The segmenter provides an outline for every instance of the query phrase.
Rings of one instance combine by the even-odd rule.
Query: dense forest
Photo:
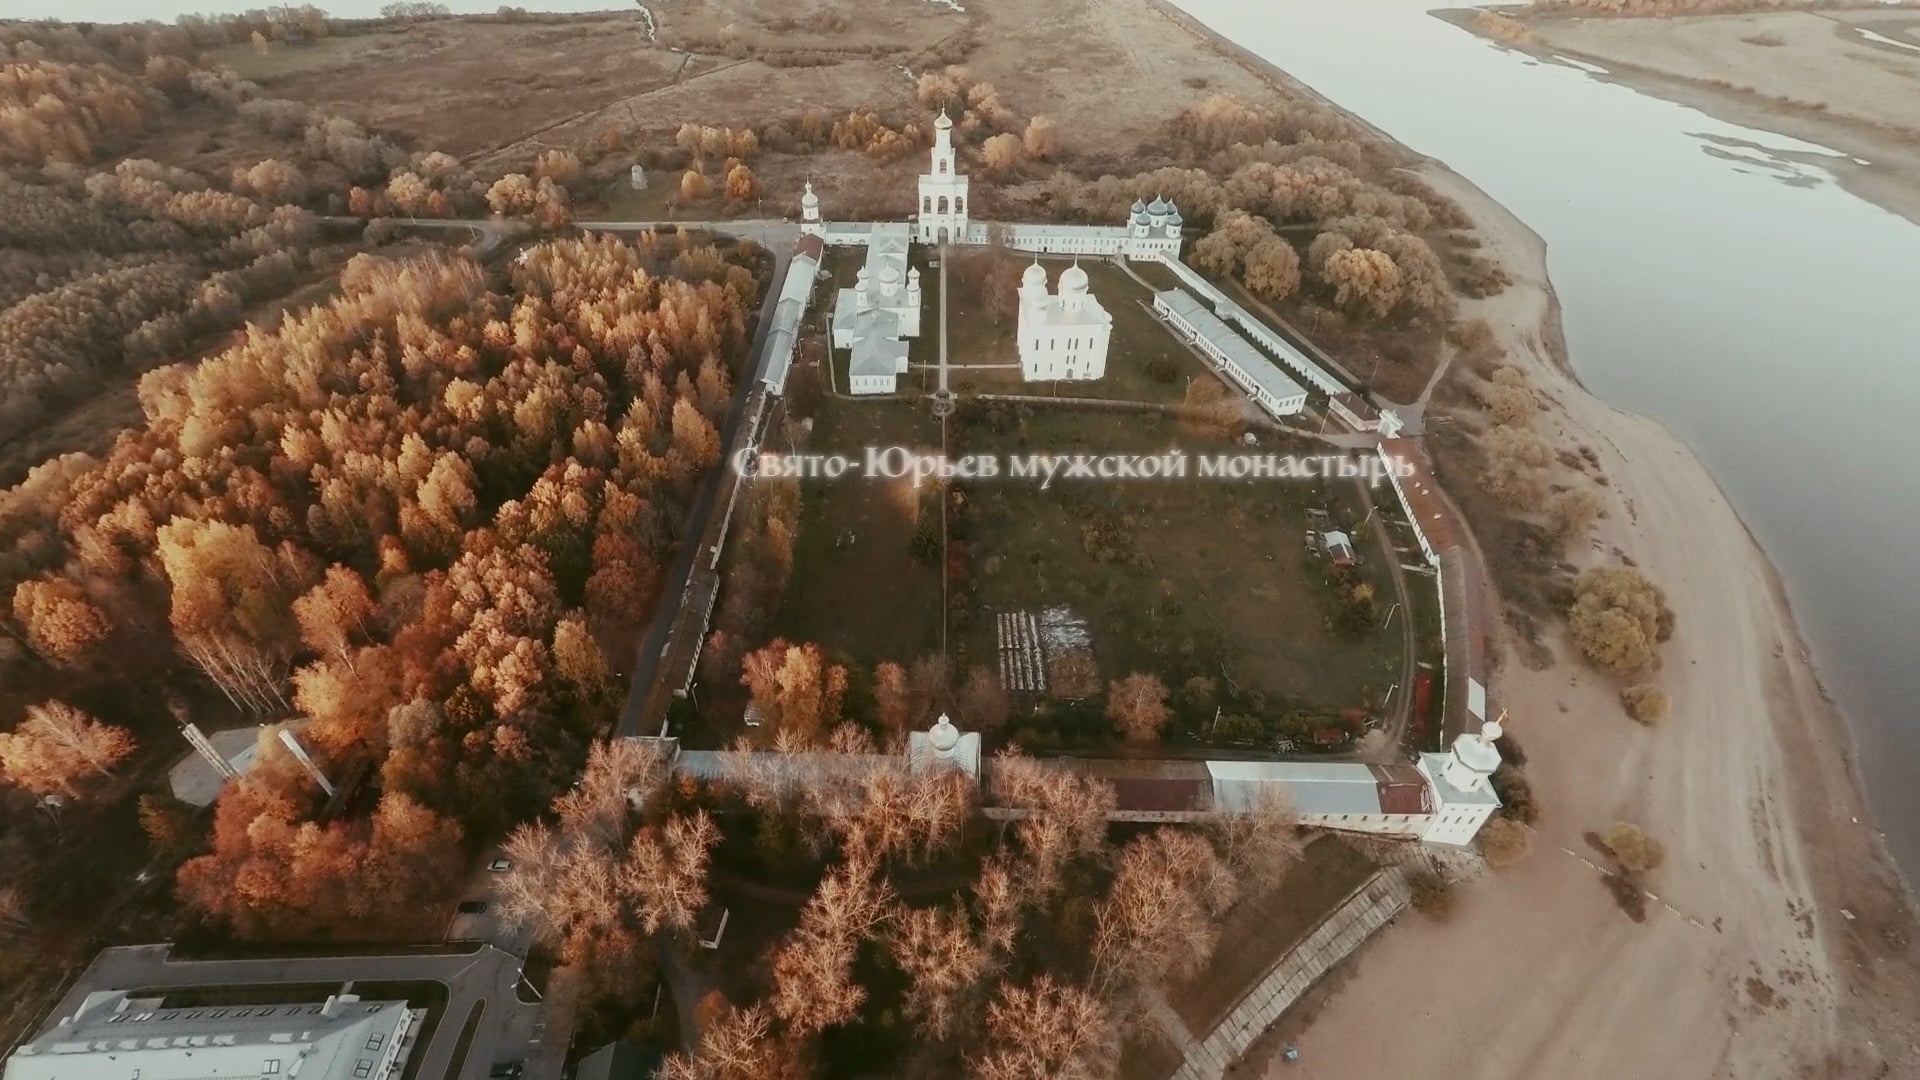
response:
[[[48,665],[110,667],[115,653],[160,633],[240,710],[307,717],[302,737],[327,762],[367,758],[379,765],[381,804],[365,823],[312,821],[318,807],[296,776],[252,773],[220,800],[212,853],[185,866],[180,884],[188,900],[245,928],[288,933],[364,920],[366,904],[401,905],[446,882],[406,856],[458,861],[457,836],[489,837],[544,804],[570,777],[607,705],[609,671],[601,646],[646,615],[692,483],[719,455],[715,422],[731,399],[727,358],[741,351],[755,277],[711,252],[583,238],[533,248],[498,293],[471,260],[436,254],[398,263],[362,255],[345,268],[339,296],[191,366],[162,366],[140,380],[147,428],[123,434],[105,461],[65,459],[41,467],[9,500],[14,612],[31,647]],[[678,259],[722,268],[703,282],[653,275]],[[348,887],[392,862],[392,889]]]

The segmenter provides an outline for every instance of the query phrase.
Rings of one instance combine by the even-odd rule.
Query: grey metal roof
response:
[[[1205,764],[1212,778],[1215,804],[1225,812],[1245,812],[1257,808],[1264,790],[1276,789],[1284,795],[1296,813],[1304,815],[1381,814],[1380,781],[1370,766],[1359,763],[1265,762],[1210,761]]]
[[[857,336],[850,350],[849,375],[856,376],[897,375],[902,361],[907,358],[909,351],[908,343],[900,338],[877,333],[861,334]]]
[[[1238,325],[1249,335],[1323,392],[1330,394],[1346,392],[1346,385],[1239,305],[1224,297],[1216,305],[1220,317]]]
[[[89,993],[78,1012],[20,1047],[6,1063],[5,1080],[70,1080],[137,1076],[142,1080],[205,1080],[216,1077],[256,1077],[267,1073],[266,1063],[277,1061],[280,1075],[289,1075],[298,1064],[300,1080],[350,1080],[363,1061],[373,1068],[386,1059],[411,1018],[406,1002],[364,1002],[347,994],[338,999],[332,1016],[324,1015],[322,1004],[162,1008],[120,990]]]
[[[1265,354],[1183,289],[1155,292],[1156,298],[1212,344],[1252,382],[1278,401],[1305,396],[1306,391],[1267,358]]]

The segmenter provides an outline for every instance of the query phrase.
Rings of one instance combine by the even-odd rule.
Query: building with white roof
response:
[[[802,324],[813,293],[815,278],[823,252],[823,241],[818,233],[805,233],[797,244],[782,285],[769,335],[767,361],[762,380],[772,394],[781,394],[794,357]]]
[[[421,1014],[400,1001],[364,1002],[352,994],[334,995],[321,1004],[160,1008],[155,1000],[134,998],[125,990],[90,993],[76,1012],[18,1048],[7,1060],[3,1080],[389,1080],[401,1074]]]
[[[832,319],[831,335],[833,348],[850,350],[849,391],[857,395],[894,393],[898,375],[906,373],[908,349],[905,340],[920,334],[922,298],[919,270],[909,265],[911,231],[906,224],[873,225],[866,237],[866,258],[853,287],[839,290]]]
[[[1058,293],[1049,292],[1046,270],[1036,261],[1025,270],[1019,290],[1017,340],[1023,378],[1027,381],[1095,380],[1104,376],[1114,318],[1089,291],[1088,275],[1077,264],[1060,273]]]
[[[1094,257],[1167,260],[1177,262],[1182,249],[1184,221],[1176,205],[1158,196],[1149,204],[1136,200],[1129,212],[1127,224],[1111,226],[1048,223],[1032,224],[990,224],[971,221],[957,235],[956,242],[979,245],[997,242],[1023,253]]]
[[[1230,381],[1250,396],[1265,411],[1276,418],[1299,413],[1305,407],[1307,391],[1278,368],[1268,357],[1183,289],[1171,289],[1154,293],[1154,309],[1177,335],[1190,343]]]

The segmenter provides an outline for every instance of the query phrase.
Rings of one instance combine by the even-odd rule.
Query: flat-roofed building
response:
[[[1177,288],[1154,293],[1154,309],[1176,334],[1193,345],[1224,376],[1252,398],[1265,411],[1276,418],[1299,413],[1305,406],[1308,392],[1276,366],[1268,357],[1190,294]]]
[[[125,989],[87,994],[78,1010],[21,1046],[7,1059],[3,1080],[274,1080],[389,1080],[401,1074],[421,1013],[398,1001],[363,1001],[351,994],[334,995],[323,1003],[214,1007],[161,1007],[156,999],[133,998]]]

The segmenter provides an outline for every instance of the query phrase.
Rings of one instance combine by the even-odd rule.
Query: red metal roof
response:
[[[1431,811],[1429,789],[1422,774],[1413,766],[1399,765],[1390,766],[1374,765],[1369,767],[1376,780],[1381,812],[1387,814],[1417,814]]]
[[[806,234],[799,239],[794,250],[795,255],[809,256],[817,260],[822,257],[824,250],[824,243],[821,237]]]

